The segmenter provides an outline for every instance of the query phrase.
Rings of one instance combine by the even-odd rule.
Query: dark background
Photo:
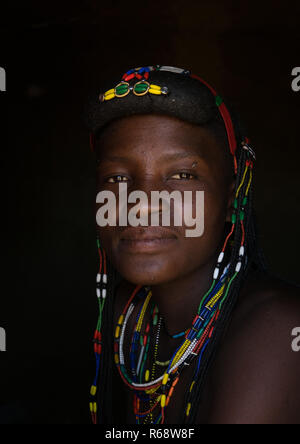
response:
[[[7,351],[0,354],[0,422],[67,423],[89,423],[88,393],[94,374],[94,362],[91,340],[97,317],[97,304],[94,287],[96,264],[94,206],[95,187],[94,167],[82,118],[83,107],[87,94],[94,88],[101,90],[102,80],[117,72],[121,75],[130,68],[152,64],[163,64],[189,68],[210,82],[223,95],[230,98],[248,127],[248,134],[257,153],[255,199],[262,243],[271,266],[280,276],[299,283],[299,197],[300,193],[299,116],[300,94],[291,90],[291,70],[300,64],[300,3],[291,1],[218,1],[214,0],[149,2],[112,0],[106,3],[94,0],[65,2],[53,0],[14,3],[6,12],[1,5],[0,28],[0,65],[7,70],[7,92],[0,93],[1,107],[4,114],[1,119],[2,193],[2,280],[0,302],[0,326],[7,330]]]

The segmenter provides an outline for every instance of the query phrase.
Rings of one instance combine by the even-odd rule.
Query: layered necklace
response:
[[[133,409],[137,424],[163,424],[165,420],[165,410],[169,404],[176,385],[184,368],[189,365],[197,357],[197,363],[189,389],[184,415],[189,416],[190,410],[194,401],[193,390],[198,374],[202,357],[214,330],[222,305],[227,295],[230,286],[226,285],[226,281],[229,265],[227,265],[218,281],[214,280],[213,284],[200,302],[197,314],[194,319],[190,328],[185,331],[172,336],[176,338],[182,338],[181,343],[171,355],[169,360],[162,362],[157,359],[158,355],[159,339],[163,320],[159,313],[158,308],[152,301],[152,293],[149,287],[136,287],[126,304],[120,316],[115,330],[114,341],[114,360],[122,380],[134,393]],[[125,361],[124,338],[129,334],[128,329],[129,320],[138,304],[141,305],[134,324],[129,350],[129,355]]]

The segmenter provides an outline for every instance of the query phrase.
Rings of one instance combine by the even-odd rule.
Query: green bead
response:
[[[128,90],[128,86],[126,85],[121,85],[117,87],[116,88],[116,94],[120,95],[125,94]]]
[[[238,203],[237,199],[234,199],[234,208],[237,209]]]
[[[134,91],[138,93],[142,93],[146,91],[147,91],[148,87],[148,84],[146,84],[140,83],[142,84],[135,85],[134,90]]]
[[[216,96],[215,100],[216,102],[216,104],[218,107],[222,104],[223,100],[221,96]]]
[[[244,211],[240,211],[240,220],[243,221],[244,219]]]
[[[232,223],[235,224],[236,222],[236,215],[234,212],[232,215]]]
[[[204,327],[202,328],[201,329],[198,333],[196,337],[198,340],[200,338],[204,330]]]
[[[157,313],[154,317],[153,321],[153,325],[156,326],[158,322],[158,316]]]
[[[244,207],[247,203],[247,197],[248,196],[244,197],[242,204]]]

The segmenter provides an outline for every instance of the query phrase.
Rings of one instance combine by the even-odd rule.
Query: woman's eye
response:
[[[181,173],[176,173],[171,176],[172,179],[181,180],[189,180],[195,178],[195,176],[189,173],[183,172],[179,172]]]
[[[113,183],[124,182],[128,181],[128,178],[126,176],[120,175],[115,175],[117,176],[112,176],[107,179],[108,184],[109,183]]]

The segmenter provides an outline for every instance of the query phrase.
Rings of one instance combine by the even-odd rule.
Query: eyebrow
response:
[[[193,158],[197,157],[199,158],[203,158],[203,156],[199,153],[192,152],[188,152],[184,151],[185,152],[172,153],[174,154],[168,154],[164,156],[162,156],[163,159],[170,160],[175,160],[187,158]]]
[[[188,158],[196,158],[194,157],[203,158],[200,153],[190,152],[182,151],[184,152],[180,152],[169,154],[163,155],[157,160],[176,160]],[[101,161],[103,162],[107,161],[112,162],[127,162],[131,160],[127,157],[123,156],[114,156],[108,155]]]

